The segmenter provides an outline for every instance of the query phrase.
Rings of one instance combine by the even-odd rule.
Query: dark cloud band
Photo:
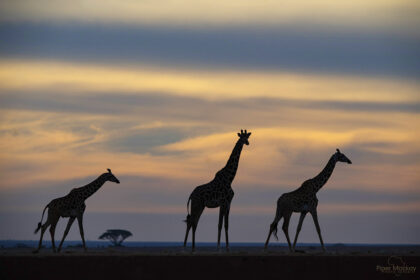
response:
[[[154,26],[141,26],[93,24],[1,23],[0,28],[0,56],[5,57],[17,57],[111,63],[148,63],[156,65],[177,65],[206,68],[265,69],[307,72],[406,77],[415,79],[420,73],[420,40],[416,37],[405,36],[392,33],[371,33],[359,30],[310,30],[297,27],[279,28],[269,27],[189,28]]]

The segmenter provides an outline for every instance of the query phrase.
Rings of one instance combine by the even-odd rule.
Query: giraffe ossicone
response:
[[[82,187],[72,189],[66,196],[55,199],[46,205],[42,213],[41,221],[39,223],[34,233],[36,234],[41,229],[41,234],[38,249],[33,252],[36,253],[40,250],[44,233],[47,228],[50,227],[50,231],[52,242],[52,248],[54,252],[56,251],[54,238],[56,225],[60,217],[70,217],[62,239],[58,248],[59,252],[74,220],[77,218],[84,249],[86,249],[83,226],[83,215],[86,207],[85,200],[98,190],[107,181],[113,182],[119,184],[120,182],[112,173],[108,167],[108,172],[102,174],[96,179],[90,183]],[[42,226],[43,215],[48,207],[48,213],[47,220]]]
[[[231,185],[235,177],[243,145],[249,145],[248,137],[252,134],[247,132],[247,130],[242,130],[238,134],[239,138],[236,143],[226,165],[220,170],[216,174],[213,180],[208,183],[195,188],[189,197],[187,204],[187,210],[188,214],[186,219],[187,227],[184,242],[184,249],[186,246],[189,232],[192,227],[192,251],[195,251],[195,234],[199,219],[205,207],[212,208],[220,207],[219,215],[218,234],[218,238],[217,247],[220,248],[220,240],[222,225],[224,221],[226,248],[229,251],[229,243],[228,232],[230,205],[234,195]],[[191,203],[191,213],[189,210],[190,201]]]
[[[318,200],[316,194],[326,183],[332,174],[337,162],[344,162],[350,164],[352,164],[351,160],[346,157],[338,148],[335,153],[331,156],[326,166],[318,175],[311,179],[307,180],[297,189],[291,192],[282,194],[277,202],[276,214],[274,220],[270,226],[269,233],[265,245],[266,250],[271,236],[272,232],[278,241],[277,232],[277,227],[281,218],[284,218],[282,229],[286,237],[290,251],[293,252],[295,248],[298,236],[301,229],[304,218],[308,212],[312,215],[322,248],[325,252],[325,247],[323,241],[317,215],[317,210]],[[288,232],[288,228],[291,216],[293,212],[301,213],[293,245],[291,245]]]

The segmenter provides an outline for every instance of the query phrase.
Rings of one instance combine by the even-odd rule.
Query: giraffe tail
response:
[[[281,207],[277,206],[275,219],[274,220],[272,224],[270,226],[270,231],[272,231],[274,236],[278,242],[278,239],[279,241],[277,233],[278,231],[278,224],[280,220],[282,217],[282,211]]]
[[[191,216],[192,215],[188,214],[185,220],[182,221],[188,224],[190,223],[190,220]]]
[[[41,221],[39,222],[37,227],[34,232],[35,235],[40,229],[42,225],[42,222],[45,211],[49,206],[49,203],[44,209],[42,213]]]
[[[279,240],[277,233],[278,231],[278,222],[277,223],[273,223],[271,226],[273,229],[273,234],[277,241]]]
[[[191,198],[191,196],[190,196],[187,203],[187,214],[188,212],[186,219],[184,220],[183,221],[188,224],[190,223],[190,220],[191,216],[189,210],[189,206]]]

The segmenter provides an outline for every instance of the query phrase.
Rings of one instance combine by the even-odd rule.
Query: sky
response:
[[[324,241],[328,243],[420,243],[420,81],[420,5],[418,1],[397,0],[353,1],[348,2],[323,0],[299,1],[194,1],[190,0],[98,1],[0,0],[0,239],[36,240],[40,236],[33,233],[44,208],[52,199],[66,195],[73,188],[87,184],[110,168],[121,184],[107,183],[88,200],[84,219],[85,237],[95,241],[106,229],[119,228],[132,231],[132,241],[182,241],[185,233],[186,202],[194,188],[213,179],[215,173],[225,165],[241,128],[253,132],[242,152],[238,172],[232,186],[235,193],[230,212],[230,242],[264,242],[275,213],[277,197],[298,188],[304,181],[317,175],[338,147],[351,161],[352,165],[338,163],[330,180],[318,193],[318,215]],[[197,242],[217,241],[218,209],[205,209],[198,226]],[[307,215],[298,242],[319,242],[312,218]],[[67,240],[80,240],[78,226],[74,223]],[[67,222],[60,219],[55,240],[60,239]],[[289,234],[294,236],[299,215],[293,214]],[[281,232],[279,242],[287,242]]]

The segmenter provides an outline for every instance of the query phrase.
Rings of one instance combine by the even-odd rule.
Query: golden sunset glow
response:
[[[134,94],[144,91],[161,92],[181,96],[187,96],[215,100],[237,98],[266,97],[285,98],[310,101],[314,100],[345,101],[418,102],[420,98],[418,94],[420,87],[417,83],[387,79],[356,77],[317,75],[309,75],[280,72],[254,72],[233,70],[229,71],[221,70],[209,71],[198,69],[163,69],[150,66],[131,68],[103,65],[92,65],[68,63],[51,61],[4,61],[0,62],[0,86],[3,91],[10,90],[37,90],[74,93],[83,92],[82,94],[100,92],[113,94],[117,91]]]

